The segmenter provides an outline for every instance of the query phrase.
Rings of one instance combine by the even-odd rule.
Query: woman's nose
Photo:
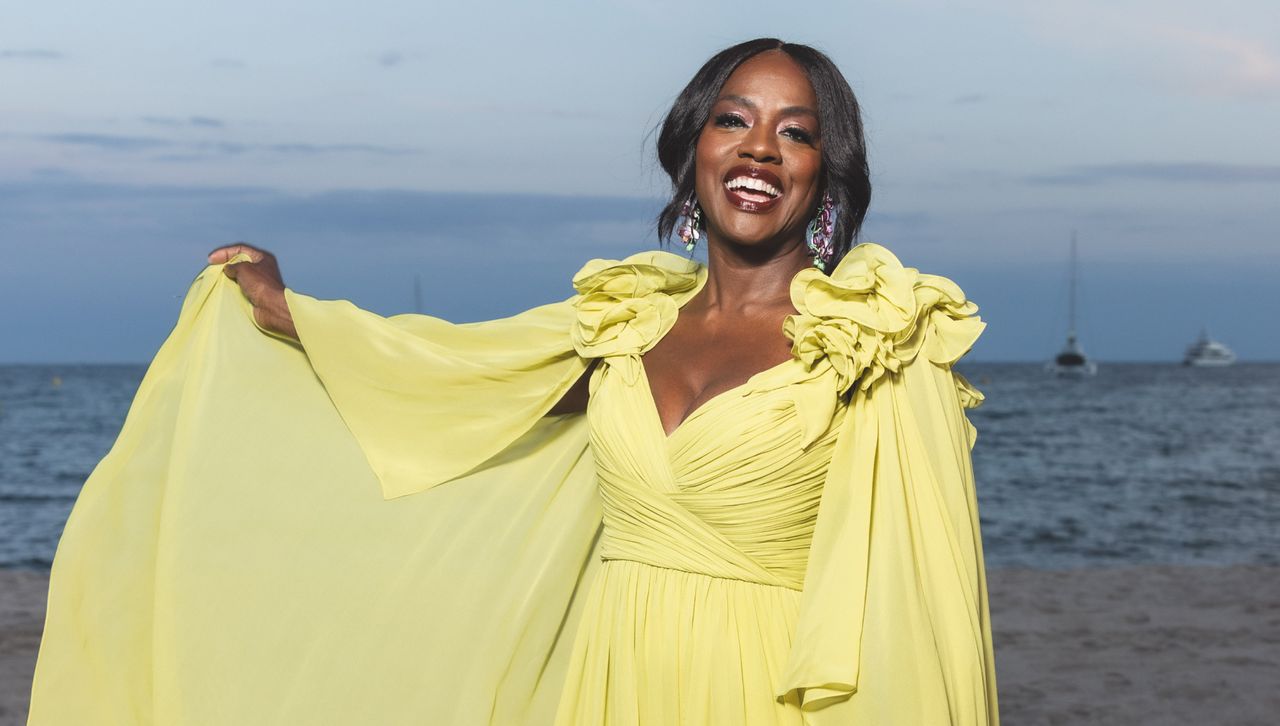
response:
[[[780,152],[775,134],[763,124],[755,124],[743,137],[738,156],[742,158],[749,158],[759,163],[777,163],[780,159]]]

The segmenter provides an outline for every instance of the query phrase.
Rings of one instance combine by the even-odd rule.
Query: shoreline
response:
[[[1002,721],[1009,726],[1032,726],[1085,723],[1170,726],[1174,724],[1269,725],[1280,710],[1280,695],[1274,694],[1274,681],[1280,670],[1280,565],[1109,565],[1104,567],[1052,570],[1018,567],[987,570]],[[0,569],[0,726],[24,724],[31,678],[43,622],[48,573],[39,569]]]

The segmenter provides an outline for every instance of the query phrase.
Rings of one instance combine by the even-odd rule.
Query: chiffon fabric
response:
[[[661,251],[588,264],[574,277],[575,296],[504,320],[460,326],[425,316],[379,317],[348,304],[286,292],[302,346],[261,333],[239,289],[214,265],[196,277],[174,331],[150,367],[116,445],[84,485],[53,562],[48,618],[35,677],[30,723],[305,724],[998,724],[994,665],[977,507],[969,455],[976,434],[963,412],[982,397],[950,368],[983,330],[975,308],[952,281],[905,267],[885,247],[856,246],[830,275],[807,269],[792,282],[792,358],[709,400],[667,436],[658,417],[642,359],[707,280],[698,264]],[[594,361],[587,415],[544,415]]]

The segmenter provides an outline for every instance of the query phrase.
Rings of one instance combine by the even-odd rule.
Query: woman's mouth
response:
[[[732,205],[743,211],[755,213],[766,212],[776,205],[783,195],[783,185],[779,178],[773,173],[761,168],[745,166],[733,167],[725,176],[722,184],[726,198]]]

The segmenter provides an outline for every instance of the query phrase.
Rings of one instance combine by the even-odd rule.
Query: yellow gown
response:
[[[994,666],[980,533],[969,453],[976,434],[962,411],[982,399],[951,367],[983,330],[975,307],[951,281],[906,267],[880,245],[857,245],[830,275],[806,269],[791,284],[796,313],[785,321],[794,356],[705,403],[667,437],[658,418],[641,360],[707,279],[701,266],[662,251],[588,264],[574,279],[575,296],[504,320],[460,326],[417,314],[382,318],[349,305],[286,292],[303,346],[262,334],[236,286],[212,266],[196,278],[173,333],[152,362],[114,448],[89,478],[67,523],[52,570],[49,610],[33,688],[30,724],[863,724],[998,725]],[[587,415],[544,416],[594,359]]]

